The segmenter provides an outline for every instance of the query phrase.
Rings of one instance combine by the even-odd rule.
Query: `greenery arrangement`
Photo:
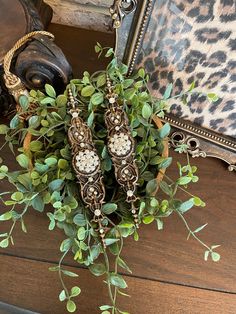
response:
[[[105,276],[105,282],[108,288],[110,304],[100,306],[102,314],[125,314],[129,313],[117,307],[117,295],[127,296],[124,290],[128,287],[119,270],[131,271],[122,257],[123,241],[129,237],[133,237],[135,241],[139,241],[139,232],[135,226],[124,194],[116,182],[111,160],[108,154],[106,144],[106,129],[104,123],[104,111],[108,104],[106,97],[106,73],[112,79],[118,97],[129,117],[132,134],[136,141],[136,158],[140,175],[138,189],[138,216],[140,224],[156,223],[158,231],[162,229],[164,219],[176,212],[185,225],[190,236],[194,237],[204,248],[204,257],[206,261],[210,255],[213,261],[218,261],[220,256],[215,250],[217,245],[209,246],[201,241],[198,234],[206,225],[201,226],[195,230],[191,230],[183,214],[195,206],[206,206],[199,197],[188,192],[188,185],[198,181],[197,168],[191,165],[188,156],[186,165],[177,164],[180,176],[174,181],[163,172],[171,163],[173,158],[162,155],[170,130],[168,122],[158,129],[153,121],[154,117],[162,118],[169,107],[168,102],[172,92],[172,85],[167,86],[163,99],[155,99],[150,95],[147,85],[149,77],[142,68],[132,76],[127,78],[127,66],[118,62],[112,49],[102,48],[98,43],[95,48],[96,52],[112,58],[105,71],[100,71],[91,75],[86,71],[81,79],[74,79],[68,84],[78,101],[83,117],[92,131],[94,140],[102,161],[102,170],[106,187],[106,202],[103,206],[103,211],[107,217],[103,222],[104,227],[110,226],[105,238],[107,249],[103,248],[99,236],[91,222],[91,213],[82,202],[71,163],[70,147],[66,136],[70,123],[70,116],[67,111],[67,88],[62,95],[57,96],[53,86],[45,85],[45,93],[31,89],[29,97],[21,96],[19,101],[20,109],[10,121],[10,126],[0,124],[0,133],[5,135],[5,145],[8,144],[13,153],[17,153],[16,159],[20,170],[10,171],[1,159],[0,179],[6,179],[12,184],[12,191],[1,192],[0,199],[10,209],[0,216],[0,221],[12,220],[12,226],[8,232],[1,234],[0,248],[5,248],[14,243],[13,236],[15,224],[20,224],[23,232],[27,232],[23,218],[33,210],[46,213],[49,220],[49,230],[62,229],[66,236],[60,247],[62,256],[57,267],[50,268],[50,270],[58,273],[63,289],[59,294],[59,301],[66,301],[66,307],[69,312],[76,312],[76,305],[73,299],[82,292],[77,285],[68,290],[64,282],[64,276],[78,276],[64,268],[63,261],[67,254],[80,264],[87,267],[96,276]],[[189,94],[194,92],[194,83],[187,92],[178,96],[184,101]],[[186,192],[186,200],[180,200],[177,196],[178,189]],[[179,152],[186,152],[188,147],[183,143],[175,149]],[[164,176],[162,181],[156,179],[158,172]],[[114,255],[114,266],[110,263],[110,255]],[[165,197],[160,197],[158,189],[163,190]]]

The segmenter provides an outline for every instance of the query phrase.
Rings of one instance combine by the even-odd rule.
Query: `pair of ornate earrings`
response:
[[[71,119],[71,125],[68,131],[68,136],[71,147],[72,157],[72,163],[75,173],[80,185],[81,196],[84,202],[93,213],[94,215],[92,222],[96,222],[104,247],[105,245],[105,229],[102,222],[105,217],[102,211],[102,207],[105,197],[105,188],[102,175],[100,159],[97,152],[92,138],[92,134],[90,129],[80,116],[80,111],[77,101],[69,87],[68,94],[69,101],[68,105],[70,109]],[[115,172],[115,176],[118,183],[122,188],[126,194],[126,201],[132,205],[130,209],[134,219],[135,225],[138,229],[139,223],[137,211],[135,207],[135,202],[137,198],[135,195],[138,178],[138,169],[135,160],[135,142],[131,134],[128,117],[123,108],[117,101],[117,96],[114,92],[114,89],[109,78],[107,76],[107,98],[109,102],[108,108],[105,114],[105,122],[108,133],[107,147],[112,160]]]

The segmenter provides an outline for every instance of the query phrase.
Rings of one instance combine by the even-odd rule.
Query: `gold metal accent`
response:
[[[113,28],[117,29],[118,28],[121,26],[123,18],[128,14],[134,11],[137,5],[137,0],[115,0],[113,4],[110,8],[110,12],[113,22]]]
[[[138,56],[138,53],[141,47],[142,41],[142,39],[144,35],[144,31],[147,25],[149,17],[152,11],[154,0],[143,0],[141,9],[139,13],[140,18],[137,19],[137,22],[135,26],[134,32],[132,36],[132,40],[129,44],[129,52],[127,58],[125,61],[129,68],[128,73],[129,76],[131,74],[134,68],[135,62]],[[118,33],[116,33],[116,47],[118,47],[118,42],[119,40]],[[137,3],[134,9],[135,10],[137,6]],[[126,17],[124,16],[123,15],[122,19]]]
[[[21,81],[20,78],[15,75],[11,73],[11,74],[8,75],[4,74],[5,85],[8,90],[9,94],[11,94],[14,98],[17,103],[19,98],[22,95],[28,95],[28,91],[27,90]]]
[[[54,35],[48,32],[44,31],[34,31],[32,32],[27,34],[18,40],[15,44],[12,49],[10,49],[6,55],[5,55],[3,63],[5,84],[10,94],[12,94],[16,101],[17,103],[19,98],[22,95],[26,95],[28,94],[27,90],[21,81],[19,77],[18,77],[10,71],[11,63],[13,58],[16,51],[21,47],[34,36],[39,34],[48,36],[54,39]]]
[[[204,132],[201,132],[201,137],[197,137],[194,132],[195,128],[191,127],[188,131],[180,129],[172,124],[175,128],[174,132],[170,136],[170,143],[173,148],[176,148],[178,144],[187,144],[188,146],[187,152],[194,158],[196,157],[200,157],[204,158],[208,157],[212,157],[220,159],[224,161],[228,164],[228,171],[232,171],[236,170],[236,154],[228,150],[227,151],[223,143],[226,140],[222,139],[223,140],[219,142],[222,144],[221,147],[215,143],[209,143],[209,140],[204,139]],[[214,140],[218,137],[214,136]],[[171,124],[170,119],[169,122]]]
[[[161,120],[165,121],[163,122],[168,122],[173,126],[178,128],[184,131],[186,131],[205,140],[211,141],[211,142],[223,147],[227,149],[231,149],[232,151],[236,152],[236,143],[234,139],[228,138],[212,131],[208,130],[196,125],[194,125],[183,120],[172,116],[165,116],[165,118]]]

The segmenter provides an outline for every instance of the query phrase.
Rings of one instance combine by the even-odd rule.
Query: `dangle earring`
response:
[[[71,125],[68,131],[68,137],[71,145],[72,159],[72,165],[80,185],[82,199],[89,209],[93,212],[94,216],[91,222],[95,222],[98,227],[95,231],[98,231],[102,240],[104,248],[106,247],[104,239],[106,228],[101,224],[105,217],[102,212],[102,206],[105,196],[105,189],[102,176],[100,160],[93,142],[92,139],[92,134],[90,129],[80,116],[79,118],[80,111],[77,100],[73,96],[71,89],[69,87],[68,94],[69,102],[68,100],[69,112],[72,116],[71,121]]]
[[[108,151],[111,156],[115,170],[115,175],[117,181],[126,193],[126,201],[131,204],[131,210],[134,220],[135,225],[138,229],[139,225],[139,221],[136,207],[135,206],[135,202],[137,198],[135,194],[138,178],[138,168],[135,161],[135,143],[134,139],[131,134],[128,117],[121,105],[119,105],[117,101],[117,97],[111,84],[109,77],[107,77],[107,85],[108,91],[107,98],[109,102],[109,106],[105,114],[105,123],[107,128],[108,134]]]

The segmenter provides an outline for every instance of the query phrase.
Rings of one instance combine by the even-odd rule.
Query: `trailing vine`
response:
[[[208,246],[197,236],[206,224],[191,231],[184,214],[194,206],[204,207],[205,203],[199,197],[188,192],[188,185],[198,182],[197,167],[191,165],[187,154],[186,166],[178,163],[179,175],[176,180],[171,179],[163,172],[173,162],[171,157],[162,155],[171,127],[167,122],[159,129],[153,121],[154,117],[163,118],[165,112],[169,110],[168,99],[171,98],[172,85],[167,86],[163,99],[155,99],[150,95],[147,85],[149,78],[143,68],[131,77],[126,77],[128,70],[126,65],[118,62],[111,48],[102,48],[98,43],[94,49],[100,55],[105,53],[106,57],[112,57],[105,71],[100,71],[91,75],[85,71],[81,79],[72,79],[69,86],[79,103],[83,118],[91,129],[96,147],[101,157],[102,171],[106,188],[106,200],[102,209],[106,217],[103,221],[104,228],[110,227],[105,237],[106,249],[101,245],[99,236],[91,220],[91,213],[84,205],[79,193],[71,161],[70,147],[66,136],[70,123],[67,105],[68,99],[68,87],[62,95],[57,95],[53,87],[47,84],[44,92],[31,90],[28,97],[20,96],[20,111],[16,112],[9,125],[0,125],[0,133],[5,136],[5,144],[17,155],[18,170],[10,171],[1,158],[0,179],[9,180],[13,190],[0,193],[1,202],[10,209],[0,216],[0,221],[12,220],[11,229],[1,234],[0,248],[5,248],[14,243],[14,229],[16,224],[20,224],[23,232],[27,232],[24,220],[25,215],[29,215],[32,208],[47,215],[49,222],[49,230],[61,229],[66,236],[59,247],[62,255],[57,267],[51,267],[50,271],[57,272],[62,285],[59,300],[66,303],[67,311],[76,312],[76,304],[74,300],[81,292],[79,286],[68,288],[63,280],[65,276],[76,277],[76,274],[64,268],[63,261],[66,255],[70,256],[79,264],[87,267],[96,276],[104,276],[111,304],[99,306],[102,314],[129,313],[120,309],[117,295],[128,296],[124,291],[128,286],[124,278],[120,273],[121,269],[131,274],[130,268],[122,257],[124,240],[130,236],[139,241],[139,231],[135,226],[124,195],[115,180],[111,159],[108,153],[106,143],[106,130],[104,122],[104,111],[108,104],[106,97],[106,75],[108,74],[112,81],[119,101],[123,103],[129,118],[132,134],[136,141],[136,158],[139,170],[138,201],[138,218],[140,223],[147,224],[156,223],[158,230],[162,230],[165,219],[173,213],[177,214],[183,222],[188,232],[188,237],[194,237],[203,247],[205,261],[210,256],[213,261],[219,261],[220,255],[215,251],[217,245]],[[187,92],[179,95],[184,101],[188,95],[194,92],[194,83]],[[186,199],[181,200],[176,197],[179,190],[186,192]],[[179,144],[175,151],[182,152],[187,150],[186,144]],[[156,177],[159,172],[164,176],[160,182]],[[115,256],[114,266],[110,264],[111,255]],[[164,198],[159,195],[158,188],[164,192]]]

